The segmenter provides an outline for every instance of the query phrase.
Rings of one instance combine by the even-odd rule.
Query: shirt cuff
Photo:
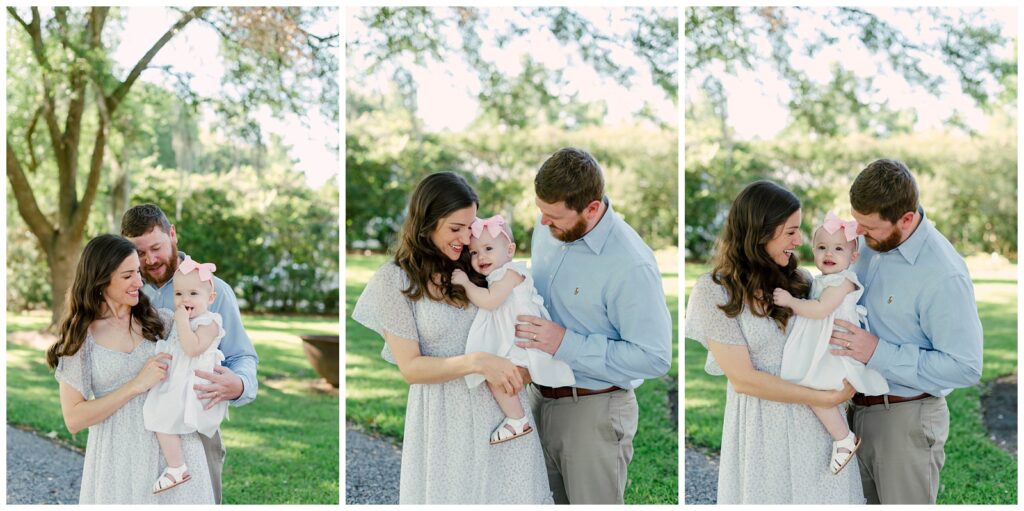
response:
[[[869,368],[875,370],[884,375],[891,365],[898,349],[896,345],[888,342],[881,338],[879,338],[874,352],[866,365]]]
[[[248,390],[253,387],[242,374],[235,373],[240,379],[243,386],[243,390],[237,399],[230,401],[230,405],[237,407],[245,405],[254,400],[255,396],[249,394]]]
[[[557,360],[563,361],[571,366],[573,361],[576,360],[581,349],[585,338],[582,334],[566,329],[561,342],[558,348],[552,357]]]

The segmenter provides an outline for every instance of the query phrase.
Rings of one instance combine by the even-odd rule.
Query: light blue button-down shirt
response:
[[[537,223],[532,238],[532,271],[536,287],[554,321],[567,329],[554,358],[566,362],[572,369],[577,381],[575,386],[590,389],[602,389],[614,385],[623,388],[637,388],[644,379],[657,377],[666,373],[671,365],[672,339],[671,317],[666,304],[659,270],[651,250],[633,229],[612,210],[610,202],[606,198],[607,210],[596,226],[582,238],[570,243],[563,243],[552,236],[548,227]]]
[[[865,289],[860,302],[868,311],[869,330],[880,340],[867,366],[884,375],[890,384],[890,394],[907,397],[925,392],[937,396],[946,396],[955,388],[971,386],[978,382],[981,374],[983,335],[972,284],[965,262],[946,238],[935,229],[920,209],[921,222],[911,236],[897,247],[885,253],[875,252],[860,239],[860,256],[854,268]]]
[[[241,406],[247,404],[256,398],[258,384],[256,378],[258,357],[242,323],[237,299],[232,289],[221,279],[214,276],[214,287],[217,297],[208,310],[221,315],[226,336],[220,342],[219,348],[226,357],[222,364],[240,377],[243,383],[243,393],[230,403],[235,406]],[[150,282],[145,284],[143,291],[150,300],[155,308],[175,309],[173,299],[173,277],[158,288]],[[179,259],[184,259],[184,252],[179,252]]]

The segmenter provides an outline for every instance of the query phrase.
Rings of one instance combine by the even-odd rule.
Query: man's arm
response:
[[[927,297],[920,310],[922,328],[932,343],[932,349],[925,349],[917,345],[907,344],[900,345],[880,338],[867,366],[880,372],[891,381],[938,396],[945,389],[967,387],[975,384],[981,379],[983,334],[971,283],[965,275],[954,275],[937,281],[933,289],[921,295]]]
[[[566,330],[561,343],[553,357],[569,364],[574,373],[600,380],[624,383],[637,379],[648,379],[664,375],[671,366],[672,347],[671,342],[672,336],[671,317],[666,306],[660,275],[656,269],[646,264],[641,264],[619,273],[608,290],[607,311],[609,320],[619,332],[621,339],[613,339],[600,334],[578,332]]]
[[[243,388],[241,395],[230,402],[235,406],[243,406],[256,398],[258,384],[256,378],[258,357],[242,323],[239,308],[236,297],[232,289],[223,280],[215,278],[217,297],[210,310],[221,315],[224,329],[226,334],[221,341],[219,348],[225,355],[225,359],[222,364],[242,380]]]

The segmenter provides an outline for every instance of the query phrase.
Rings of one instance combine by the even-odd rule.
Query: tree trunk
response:
[[[50,282],[53,301],[50,330],[54,330],[65,311],[67,294],[72,285],[76,267],[81,254],[81,238],[80,234],[76,239],[60,234],[54,238],[55,240],[53,246],[47,248],[46,253],[50,271]]]

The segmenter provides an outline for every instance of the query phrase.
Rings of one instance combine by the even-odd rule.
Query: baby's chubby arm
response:
[[[175,321],[180,343],[185,354],[191,357],[197,357],[206,351],[215,339],[220,328],[215,322],[200,326],[194,331],[191,330],[187,313],[183,307],[179,307],[175,313]]]
[[[513,271],[507,271],[504,277],[500,280],[491,284],[490,288],[484,288],[477,286],[470,281],[468,275],[460,269],[456,269],[452,275],[452,283],[463,286],[466,290],[468,298],[473,304],[482,309],[491,310],[497,309],[506,299],[517,285],[525,280],[523,276]]]
[[[855,284],[849,280],[844,279],[841,285],[829,287],[823,291],[822,295],[819,300],[807,299],[800,299],[793,297],[787,290],[780,288],[776,288],[773,294],[774,304],[791,308],[797,315],[814,319],[824,319],[839,307],[846,295],[857,289]]]

